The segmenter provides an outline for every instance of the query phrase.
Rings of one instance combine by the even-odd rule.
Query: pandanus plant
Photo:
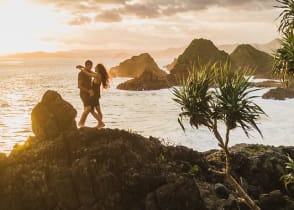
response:
[[[279,4],[279,5],[274,7],[278,8],[283,10],[282,11],[279,15],[279,16],[277,17],[281,19],[280,24],[278,30],[282,33],[293,33],[294,29],[294,0],[276,0]]]
[[[231,161],[229,147],[230,131],[240,126],[248,137],[251,129],[256,129],[261,136],[262,134],[256,123],[260,116],[266,113],[252,100],[257,96],[252,96],[251,93],[257,90],[250,87],[249,77],[245,77],[250,73],[248,69],[234,69],[228,64],[221,65],[217,64],[206,64],[208,65],[197,67],[193,65],[186,80],[182,80],[182,86],[178,88],[173,88],[172,92],[175,97],[173,100],[180,105],[181,109],[178,120],[182,128],[185,129],[182,119],[188,118],[191,126],[197,128],[200,126],[205,126],[213,133],[219,146],[225,154],[225,168],[220,171],[211,169],[211,171],[224,176],[251,209],[256,210],[260,209],[231,174]],[[222,136],[219,130],[219,123],[225,124],[225,136]]]
[[[280,48],[275,51],[274,55],[275,61],[273,67],[273,73],[278,76],[281,80],[286,86],[288,88],[290,84],[291,81],[293,81],[294,73],[294,34],[292,33],[287,33],[280,41],[281,45]]]
[[[288,88],[292,80],[293,82],[294,68],[294,33],[293,35],[294,29],[294,0],[276,0],[279,4],[276,8],[283,9],[279,16],[280,20],[280,24],[278,30],[281,34],[283,38],[280,41],[281,45],[279,49],[277,49],[274,53],[275,60],[273,68],[273,73],[279,76],[281,80],[286,86]]]

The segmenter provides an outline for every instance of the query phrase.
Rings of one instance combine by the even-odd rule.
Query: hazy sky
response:
[[[86,0],[82,1],[72,0],[0,0],[0,23],[1,27],[0,54],[30,51],[50,51],[74,49],[143,49],[147,50],[186,46],[192,39],[202,37],[210,39],[217,44],[230,43],[264,43],[278,37],[276,18],[280,11],[272,7],[278,3],[274,0]]]

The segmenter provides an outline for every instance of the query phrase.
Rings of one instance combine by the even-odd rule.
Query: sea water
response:
[[[77,87],[77,80],[78,70],[74,67],[79,64],[83,64],[84,59],[55,59],[0,59],[0,152],[9,153],[15,144],[22,144],[32,133],[30,116],[32,109],[41,99],[46,90],[54,90],[61,94],[64,99],[71,103],[78,112],[77,121],[78,121],[83,109],[82,103],[79,97],[79,90]],[[170,89],[165,89],[153,91],[129,91],[117,90],[115,86],[131,78],[116,78],[111,81],[111,88],[102,92],[102,97],[100,102],[103,114],[103,119],[107,128],[116,128],[123,129],[140,134],[147,137],[151,136],[161,138],[166,144],[179,145],[184,145],[199,151],[203,151],[217,148],[217,144],[215,139],[205,126],[198,129],[190,127],[187,121],[183,122],[186,128],[185,132],[182,130],[177,121],[180,108],[172,99],[173,95]],[[256,132],[252,130],[250,138],[247,138],[242,129],[238,128],[232,131],[230,146],[242,142],[275,145],[294,145],[294,100],[290,99],[283,101],[265,100],[260,97],[255,99],[256,103],[263,108],[267,115],[261,118],[258,125],[263,133],[263,138]],[[109,68],[119,64],[120,60],[104,60],[103,63]],[[90,114],[85,125],[94,127],[97,123]],[[260,96],[270,89],[264,89],[254,93]],[[157,60],[161,67],[169,62],[166,60]]]

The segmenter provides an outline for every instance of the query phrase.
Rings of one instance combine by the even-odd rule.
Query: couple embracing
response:
[[[107,72],[103,64],[97,64],[94,71],[91,70],[93,66],[93,62],[89,60],[85,61],[85,66],[79,65],[75,67],[80,70],[78,77],[78,87],[80,90],[80,97],[82,101],[84,106],[84,110],[81,116],[80,120],[78,124],[79,127],[84,127],[86,119],[90,112],[97,121],[98,121],[97,128],[103,128],[105,125],[102,120],[102,114],[99,101],[100,97],[100,93],[101,87],[105,89],[109,87],[109,77]]]

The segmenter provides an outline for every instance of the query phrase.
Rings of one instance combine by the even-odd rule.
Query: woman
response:
[[[100,106],[99,100],[101,96],[100,92],[101,88],[101,84],[104,89],[110,88],[109,87],[109,77],[107,72],[106,69],[103,64],[97,64],[95,68],[95,72],[91,71],[87,71],[81,66],[80,65],[78,69],[82,71],[87,75],[94,78],[92,82],[92,87],[94,94],[90,99],[90,102],[92,109],[96,109],[98,116],[98,123],[97,128],[101,128],[105,126],[105,125],[102,120],[102,114]]]

